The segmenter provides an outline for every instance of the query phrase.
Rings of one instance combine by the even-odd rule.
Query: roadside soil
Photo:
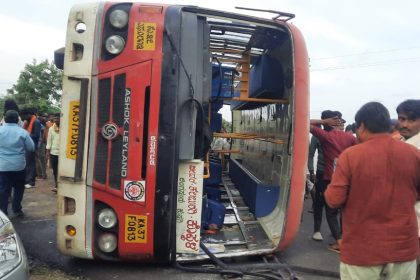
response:
[[[26,220],[35,220],[56,219],[56,193],[52,191],[52,187],[54,186],[52,170],[48,168],[47,172],[48,178],[44,180],[36,180],[36,188],[27,189],[25,190],[23,202],[23,212],[24,210]],[[69,275],[60,270],[52,268],[36,259],[34,259],[27,251],[30,270],[30,280],[85,280],[88,278],[81,277],[77,277]]]
[[[40,265],[40,264],[30,268],[30,280],[83,280],[87,279],[83,277],[74,277],[67,274],[59,270],[55,269],[53,269],[45,265]]]

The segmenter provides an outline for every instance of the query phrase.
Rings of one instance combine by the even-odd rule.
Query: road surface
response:
[[[23,208],[26,215],[22,218],[12,218],[13,223],[23,242],[31,263],[31,280],[57,280],[95,279],[106,280],[122,279],[126,280],[143,279],[173,279],[177,280],[214,279],[223,279],[218,275],[204,274],[185,272],[170,266],[166,266],[151,264],[101,262],[78,259],[62,255],[56,249],[55,227],[56,207],[56,195],[50,189],[53,184],[51,179],[37,181],[37,188],[25,190]],[[339,255],[327,250],[328,243],[333,242],[325,220],[323,222],[322,233],[324,237],[324,242],[316,242],[311,239],[312,231],[312,215],[309,211],[311,203],[310,199],[305,202],[305,207],[302,217],[302,223],[297,237],[291,246],[284,252],[278,254],[279,261],[290,265],[301,279],[318,280],[338,279]],[[232,261],[237,264],[258,263],[262,260],[246,259]],[[254,279],[247,277],[243,279]]]

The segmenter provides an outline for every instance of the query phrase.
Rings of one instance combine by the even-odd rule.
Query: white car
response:
[[[26,254],[22,243],[14,229],[12,223],[4,213],[0,211],[0,280],[13,280],[17,279],[22,280],[29,279],[29,268]]]

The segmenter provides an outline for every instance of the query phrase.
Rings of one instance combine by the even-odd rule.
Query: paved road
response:
[[[83,260],[61,255],[56,248],[55,227],[56,195],[49,189],[53,181],[49,180],[37,181],[37,188],[26,190],[24,198],[25,218],[11,218],[24,244],[28,254],[35,265],[46,264],[53,269],[59,269],[70,275],[83,277],[89,279],[113,280],[118,279],[173,279],[177,280],[214,279],[222,279],[217,275],[200,274],[184,272],[169,266],[158,266],[154,264],[135,264],[102,262]],[[305,201],[305,208],[302,218],[302,225],[295,241],[289,249],[279,254],[279,260],[293,267],[296,272],[301,278],[317,280],[326,279],[337,279],[338,273],[339,255],[327,250],[328,243],[333,241],[329,234],[326,223],[323,224],[322,232],[325,240],[321,243],[311,240],[312,226],[312,214],[308,212],[310,205],[310,201]],[[247,262],[251,262],[254,260],[241,260]]]

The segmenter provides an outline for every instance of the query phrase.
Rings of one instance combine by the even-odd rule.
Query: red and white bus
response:
[[[218,257],[258,255],[284,250],[297,234],[303,205],[308,143],[309,113],[309,84],[308,57],[303,37],[298,29],[288,22],[293,14],[279,13],[272,19],[262,18],[192,6],[106,2],[75,5],[69,14],[64,61],[58,195],[57,236],[59,250],[64,254],[91,259],[153,261],[157,262],[188,261],[208,258],[199,248],[199,242],[212,249]],[[232,111],[232,130],[221,134],[221,116],[219,108],[228,105]],[[208,152],[209,136],[229,138],[229,147]],[[218,155],[228,155],[229,163],[221,163]]]

